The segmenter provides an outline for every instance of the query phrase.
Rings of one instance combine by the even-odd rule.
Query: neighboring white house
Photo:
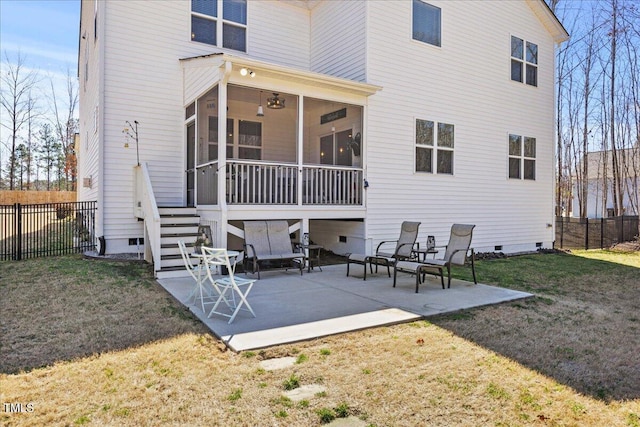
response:
[[[614,215],[613,177],[612,156],[611,151],[588,152],[587,159],[588,163],[587,196],[587,218],[605,218]],[[622,192],[623,215],[638,215],[638,208],[640,200],[640,147],[619,150],[618,156],[622,180],[621,184]],[[572,176],[573,208],[573,217],[580,217],[579,190],[577,176]],[[606,199],[604,181],[605,169],[607,178],[606,187]],[[582,162],[577,167],[582,171]],[[605,159],[607,167],[605,168]]]
[[[543,0],[495,1],[378,1],[280,0],[106,1],[82,0],[79,48],[80,120],[79,199],[98,202],[97,236],[104,236],[107,253],[132,252],[137,238],[144,237],[147,253],[159,265],[161,244],[158,206],[195,207],[201,222],[212,226],[216,246],[241,248],[242,220],[279,218],[290,220],[292,233],[310,233],[311,240],[337,253],[372,251],[379,241],[397,238],[403,220],[421,221],[419,242],[434,234],[439,244],[446,244],[452,223],[475,223],[473,246],[479,251],[517,252],[552,246],[554,239],[554,78],[556,46],[569,36]],[[138,143],[123,131],[127,121],[138,128]]]

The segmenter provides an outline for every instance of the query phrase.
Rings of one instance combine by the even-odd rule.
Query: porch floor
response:
[[[182,278],[162,279],[158,282],[179,301],[189,308],[215,335],[234,351],[250,350],[368,328],[412,321],[426,317],[476,307],[531,297],[528,293],[452,279],[451,288],[442,290],[439,277],[428,276],[419,293],[415,294],[415,276],[399,274],[396,288],[392,288],[393,278],[388,277],[385,269],[380,269],[378,274],[368,275],[366,281],[362,281],[362,266],[352,265],[350,276],[346,278],[346,265],[323,266],[321,273],[317,268],[301,276],[297,270],[282,270],[261,272],[261,279],[256,282],[248,298],[256,315],[255,319],[247,311],[241,311],[230,326],[227,318],[214,315],[209,319],[202,311],[199,301],[186,301],[194,283],[190,277]],[[247,274],[250,278],[258,276]]]

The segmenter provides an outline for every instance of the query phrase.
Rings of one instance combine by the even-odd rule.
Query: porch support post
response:
[[[301,206],[303,201],[303,174],[304,152],[304,96],[300,95],[298,102],[298,117],[297,124],[298,122],[297,135],[297,153],[298,173],[297,197],[298,205]],[[307,229],[308,225],[303,227]]]
[[[227,111],[227,100],[228,88],[227,84],[232,70],[232,62],[226,61],[224,65],[224,69],[220,70],[221,74],[220,79],[218,95],[218,169],[217,173],[218,179],[217,197],[220,208],[220,221],[218,226],[220,232],[218,245],[223,248],[227,248],[227,227],[228,215],[226,199],[226,159]]]
[[[301,219],[301,226],[299,235],[300,239],[300,243],[303,243],[304,239],[303,240],[304,233],[309,233],[309,217],[305,217]],[[306,263],[305,267],[309,268],[309,261],[308,259],[309,255],[309,251],[307,247],[306,249],[304,249],[306,261]]]

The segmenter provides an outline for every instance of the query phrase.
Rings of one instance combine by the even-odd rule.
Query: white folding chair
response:
[[[209,313],[207,317],[217,314],[225,317],[229,317],[229,324],[231,324],[240,310],[244,310],[249,311],[256,318],[255,314],[247,299],[247,298],[256,280],[237,277],[234,273],[235,269],[235,259],[233,267],[229,260],[229,256],[226,249],[212,248],[203,247],[202,250],[206,254],[205,261],[208,277],[212,285],[218,294],[218,298]],[[213,267],[225,267],[227,271],[227,275],[219,278],[214,278],[211,272]],[[225,308],[219,308],[223,301],[228,311],[220,311]],[[238,302],[236,299],[237,294]]]
[[[205,264],[201,262],[197,264],[192,263],[191,255],[189,253],[183,240],[179,240],[178,244],[183,261],[186,269],[195,282],[195,286],[193,288],[186,301],[188,301],[195,297],[199,292],[202,298],[202,282],[207,273]]]
[[[205,280],[209,277],[205,261],[206,255],[204,254],[198,254],[200,260],[196,265],[192,261],[192,256],[183,240],[179,240],[178,244],[184,265],[195,282],[195,285],[186,300],[189,301],[193,298],[195,303],[199,294],[200,298],[200,302],[202,306],[202,311],[204,314],[204,309],[205,299],[218,298],[218,293],[212,294],[211,289],[205,288],[204,284]],[[214,285],[213,290],[216,290]]]

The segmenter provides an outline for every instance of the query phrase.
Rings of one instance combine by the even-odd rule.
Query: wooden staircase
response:
[[[157,278],[188,277],[189,273],[187,272],[177,244],[179,240],[184,240],[187,248],[191,248],[198,235],[199,217],[196,212],[196,208],[168,207],[159,207],[158,210],[160,214],[161,222],[161,264],[160,268],[157,272]]]

